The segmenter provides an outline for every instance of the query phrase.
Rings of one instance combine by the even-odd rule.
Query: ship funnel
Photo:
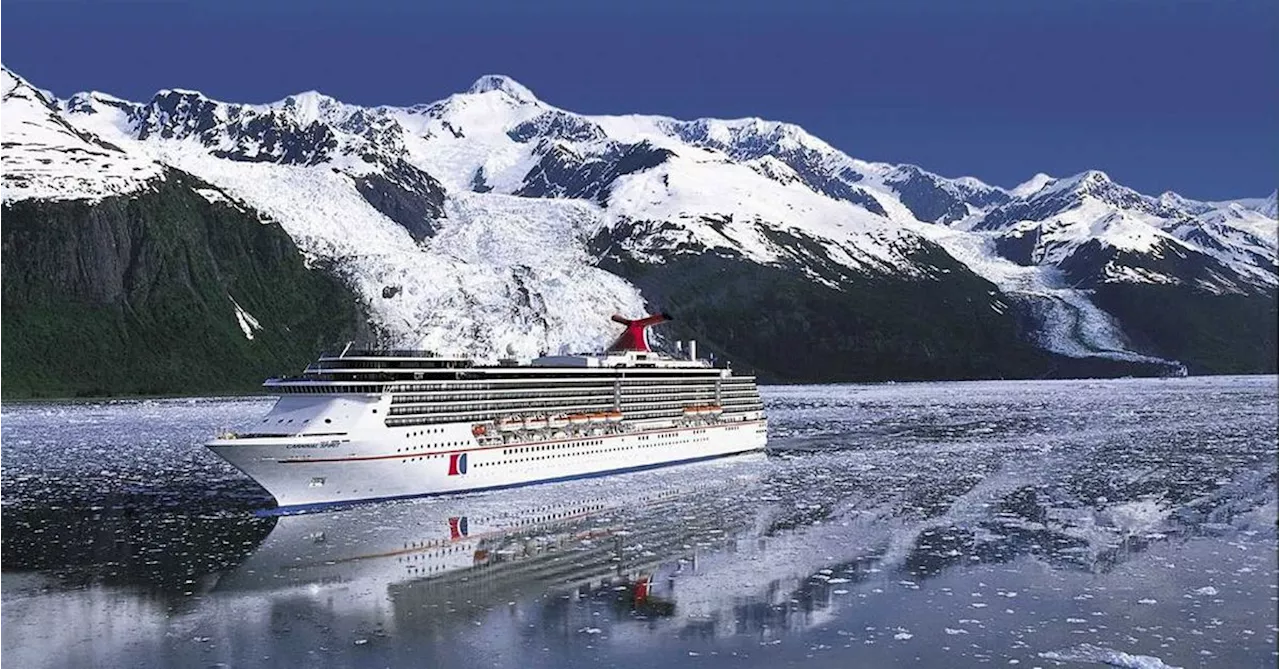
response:
[[[617,314],[612,316],[613,321],[626,326],[626,330],[618,337],[608,349],[608,352],[620,352],[629,351],[650,352],[646,334],[649,327],[672,320],[667,313],[654,314],[641,319],[629,319]]]

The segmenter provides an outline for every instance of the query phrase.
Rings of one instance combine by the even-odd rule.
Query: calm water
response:
[[[552,667],[1002,666],[1269,667],[1277,663],[1277,380],[1274,376],[1093,382],[1008,382],[766,388],[772,453],[758,456],[594,480],[282,518],[254,516],[270,499],[252,483],[198,445],[203,438],[268,410],[269,400],[209,399],[3,406],[2,660],[13,667],[435,667],[439,666]]]

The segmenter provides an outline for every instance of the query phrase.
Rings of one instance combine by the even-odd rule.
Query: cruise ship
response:
[[[425,351],[350,349],[321,357],[297,377],[268,379],[263,385],[280,399],[249,431],[224,433],[205,445],[268,490],[281,511],[356,502],[489,490],[654,468],[764,450],[768,427],[755,380],[698,358],[694,341],[679,358],[650,350],[648,328],[671,319],[663,313],[636,320],[613,316],[625,329],[605,352],[589,354],[544,356],[522,365],[508,360],[485,366],[464,358],[441,357]]]

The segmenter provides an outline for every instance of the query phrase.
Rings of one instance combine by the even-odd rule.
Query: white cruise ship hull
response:
[[[654,468],[764,450],[768,429],[755,380],[696,357],[693,341],[684,359],[649,350],[645,329],[671,317],[661,314],[635,320],[613,316],[626,330],[605,353],[542,356],[522,365],[511,359],[492,366],[415,350],[350,350],[322,356],[299,376],[268,380],[263,384],[281,396],[273,408],[242,433],[225,433],[206,446],[259,483],[285,508],[480,491]]]
[[[767,422],[762,418],[695,425],[630,425],[621,430],[591,429],[546,434],[544,438],[530,438],[506,443],[477,439],[471,423],[441,424],[422,429],[372,427],[364,434],[240,437],[214,440],[206,446],[259,483],[274,497],[282,510],[356,502],[482,491],[657,468],[764,450],[766,442]]]

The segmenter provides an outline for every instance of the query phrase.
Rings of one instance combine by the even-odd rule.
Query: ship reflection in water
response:
[[[148,476],[173,458],[142,428],[119,431],[125,459],[108,471],[95,447],[63,448],[70,440],[29,427],[52,425],[40,411],[83,412],[71,425],[126,424],[137,407],[4,409],[3,659],[19,667],[446,667],[899,666],[974,665],[1069,666],[1065,662],[1123,662],[1125,652],[1149,666],[1252,666],[1274,663],[1277,633],[1276,392],[1273,378],[1025,384],[923,384],[912,387],[794,388],[769,390],[773,453],[524,489],[279,517],[253,516],[262,500],[194,446],[221,404],[184,409],[160,402],[153,411],[192,424],[184,470],[200,475],[148,485]],[[95,486],[81,473],[98,472]]]
[[[319,598],[349,614],[357,612],[381,623],[384,631],[444,633],[449,626],[469,621],[511,601],[512,593],[592,597],[607,591],[614,603],[639,616],[671,616],[676,609],[672,595],[676,578],[697,573],[699,552],[720,550],[750,523],[750,508],[741,505],[706,516],[682,518],[674,513],[685,490],[662,487],[655,491],[551,501],[535,494],[532,500],[520,499],[520,493],[496,494],[483,501],[488,508],[467,510],[482,503],[414,503],[281,517],[264,541],[240,566],[220,576],[212,593],[231,595],[266,592],[278,597],[291,592]]]

